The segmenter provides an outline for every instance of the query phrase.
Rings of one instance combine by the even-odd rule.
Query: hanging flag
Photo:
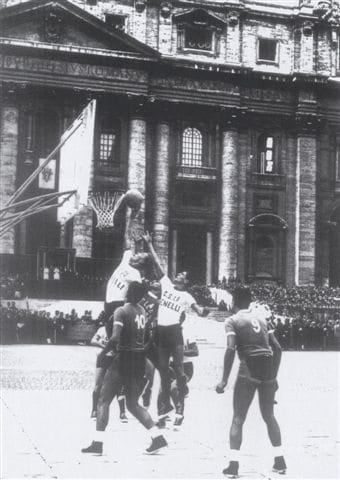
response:
[[[96,100],[92,100],[62,136],[61,141],[66,137],[70,136],[60,150],[59,181],[59,192],[63,192],[72,190],[76,190],[76,194],[74,195],[61,206],[58,209],[58,220],[63,224],[78,212],[82,208],[87,205],[89,188],[92,184],[93,170],[94,138],[95,117],[96,109]]]
[[[46,165],[40,173],[39,176],[39,180],[38,184],[40,189],[45,189],[54,190],[56,187],[55,174],[56,176],[56,161],[57,160],[53,159],[49,161],[48,165]],[[45,160],[45,159],[40,157],[39,162],[39,166],[43,164]]]

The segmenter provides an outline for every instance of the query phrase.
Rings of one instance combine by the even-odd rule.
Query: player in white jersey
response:
[[[124,241],[125,250],[121,262],[113,272],[107,284],[104,309],[105,313],[104,321],[107,327],[108,333],[112,332],[113,316],[116,309],[124,305],[129,285],[133,282],[141,282],[143,273],[150,259],[149,253],[134,253],[132,249],[131,235],[130,230],[132,217],[134,213],[128,210]],[[97,417],[97,422],[101,423],[102,419],[98,417],[108,417],[111,400],[103,402],[103,405],[98,414],[94,412],[97,408],[97,402],[100,397],[100,390],[106,390],[105,382],[110,381],[109,377],[105,374],[108,367],[109,359],[104,361],[102,355],[99,355],[95,367],[106,370],[96,380],[96,388],[93,408],[93,416]],[[122,389],[117,396],[121,407],[124,401],[124,392]],[[121,420],[126,421],[125,413],[121,415]]]
[[[176,376],[178,387],[181,391],[187,391],[187,380],[185,375],[183,366],[184,346],[181,324],[181,320],[185,312],[191,308],[200,316],[206,316],[210,311],[197,305],[196,301],[186,290],[188,282],[186,274],[182,273],[177,275],[173,283],[164,273],[159,260],[158,256],[153,247],[150,234],[147,231],[143,238],[148,247],[155,264],[156,270],[161,286],[162,291],[158,310],[157,329],[158,366],[161,379],[161,383],[164,402],[159,408],[159,414],[160,418],[167,414],[172,408],[170,401],[171,385],[171,374],[169,368],[170,357],[172,357],[174,371]]]

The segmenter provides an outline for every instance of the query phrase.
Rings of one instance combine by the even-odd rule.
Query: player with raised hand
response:
[[[169,368],[169,361],[172,356],[173,367],[178,387],[181,392],[187,392],[187,378],[184,372],[183,364],[184,350],[184,344],[181,323],[182,314],[191,307],[198,315],[205,316],[210,312],[205,308],[198,306],[195,300],[186,290],[188,282],[186,273],[182,273],[178,274],[172,283],[168,276],[165,275],[160,263],[159,258],[153,247],[150,234],[147,232],[142,236],[154,261],[157,276],[161,286],[161,296],[158,309],[157,326],[158,367],[161,379],[161,384],[163,400],[158,413],[161,420],[172,408],[170,401],[171,387],[171,376]],[[183,419],[183,415],[176,415],[175,423],[180,423]]]
[[[216,393],[223,393],[228,381],[237,349],[240,360],[240,366],[237,379],[234,387],[233,404],[233,418],[230,433],[230,464],[222,472],[230,478],[236,478],[238,474],[240,449],[242,441],[242,431],[249,407],[254,397],[256,391],[258,390],[260,410],[267,427],[269,438],[273,446],[274,454],[274,462],[273,471],[282,474],[287,470],[282,450],[280,429],[274,414],[274,399],[278,384],[276,379],[281,359],[281,348],[274,335],[273,330],[268,330],[267,320],[263,314],[264,310],[255,307],[251,308],[251,291],[247,288],[236,288],[233,294],[233,308],[235,313],[226,319],[225,324],[227,339],[227,346],[224,358],[222,381],[216,387]]]

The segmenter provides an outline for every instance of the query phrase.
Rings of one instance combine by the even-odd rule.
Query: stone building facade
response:
[[[194,282],[209,283],[225,277],[244,281],[271,280],[288,285],[324,284],[340,285],[340,7],[336,1],[309,1],[258,3],[247,0],[163,0],[74,1],[60,0],[2,1],[0,13],[1,111],[0,163],[1,205],[5,205],[16,189],[58,142],[62,133],[92,98],[98,99],[94,164],[94,190],[111,191],[139,188],[146,196],[143,222],[153,232],[155,246],[170,276],[186,269]],[[89,269],[101,259],[119,260],[122,240],[119,229],[112,235],[95,230],[93,212],[88,206],[62,228],[57,222],[55,210],[26,219],[0,239],[2,262],[18,263],[25,256],[34,257],[41,247],[75,249],[77,259],[88,259]],[[45,193],[36,183],[28,194]]]

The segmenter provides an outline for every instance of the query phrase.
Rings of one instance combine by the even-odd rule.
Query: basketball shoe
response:
[[[238,478],[238,474],[239,462],[235,461],[230,461],[229,464],[229,466],[223,470],[223,474],[227,476],[229,478]]]
[[[159,435],[159,436],[152,438],[152,441],[150,445],[145,451],[146,454],[152,454],[156,453],[161,449],[167,446],[168,445],[166,440],[163,435]]]
[[[285,461],[283,456],[276,456],[278,457],[274,457],[273,473],[274,472],[281,474],[285,474],[287,469]]]
[[[81,452],[84,453],[90,453],[100,455],[102,455],[103,451],[103,442],[93,441],[90,446],[82,449]]]

